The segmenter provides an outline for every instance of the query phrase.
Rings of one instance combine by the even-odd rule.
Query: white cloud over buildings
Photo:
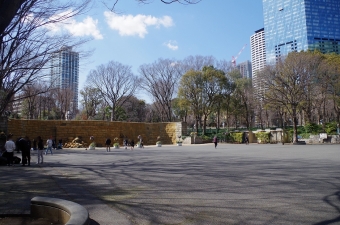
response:
[[[98,23],[98,20],[96,20],[89,16],[85,17],[81,22],[76,21],[74,18],[70,18],[66,20],[61,23],[53,23],[49,24],[46,26],[52,33],[63,32],[67,31],[68,32],[74,36],[80,37],[85,36],[90,36],[96,39],[103,39],[103,37],[101,33],[97,27]],[[55,18],[59,18],[65,15],[71,14],[71,11],[66,11],[61,13],[50,18],[50,20],[55,20]]]
[[[120,15],[107,11],[103,13],[106,18],[106,21],[110,28],[118,31],[121,36],[138,36],[143,39],[147,33],[148,35],[148,27],[153,26],[157,28],[164,27],[170,27],[174,25],[172,18],[168,16],[164,16],[159,18],[149,15],[143,15],[139,14],[134,16],[132,15]]]

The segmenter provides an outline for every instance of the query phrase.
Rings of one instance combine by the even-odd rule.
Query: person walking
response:
[[[248,145],[249,143],[249,139],[247,134],[245,134],[245,144]]]
[[[106,140],[105,144],[106,146],[106,151],[109,152],[110,152],[111,139],[108,137]]]
[[[125,147],[126,150],[128,145],[128,140],[126,136],[123,141],[123,143]]]
[[[56,143],[56,139],[53,139],[52,142],[52,149],[55,150],[56,150],[56,146],[57,148]]]
[[[134,140],[132,139],[130,143],[130,149],[133,150],[134,148]]]
[[[46,156],[49,150],[51,153],[51,155],[53,155],[52,148],[53,140],[52,142],[52,137],[50,137],[47,141],[46,143],[47,147],[46,152],[45,150],[45,154]]]
[[[138,135],[139,142],[139,146],[138,147],[142,148],[142,136],[140,135]]]
[[[44,146],[42,138],[39,136],[38,135],[37,141],[37,145],[38,151],[37,149],[38,155],[37,153],[38,159],[37,165],[38,164],[43,164],[43,154]]]
[[[13,154],[16,147],[14,142],[12,140],[12,136],[10,133],[8,136],[8,140],[6,141],[5,146],[4,146],[7,153],[7,164],[8,166],[12,166],[13,162]]]
[[[215,135],[213,139],[213,142],[215,146],[215,150],[216,149],[218,140],[217,141],[217,136]]]

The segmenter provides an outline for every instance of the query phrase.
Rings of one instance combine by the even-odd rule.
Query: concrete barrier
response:
[[[66,225],[88,225],[90,221],[89,214],[87,210],[82,206],[76,203],[69,201],[61,199],[44,197],[35,197],[31,199],[31,217],[42,218],[46,218],[53,222],[60,222]]]

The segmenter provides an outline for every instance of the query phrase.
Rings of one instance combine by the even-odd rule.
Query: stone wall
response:
[[[163,144],[172,144],[176,143],[177,136],[181,133],[181,129],[182,127],[181,122],[165,123],[146,123],[124,122],[92,121],[80,121],[36,120],[18,120],[12,119],[8,121],[7,129],[8,133],[12,133],[15,139],[21,136],[27,136],[32,139],[41,136],[45,140],[51,136],[57,140],[62,139],[64,142],[73,140],[76,137],[81,137],[86,143],[90,143],[89,137],[94,135],[97,146],[103,146],[107,137],[111,137],[112,142],[115,137],[119,137],[119,142],[122,146],[123,138],[126,135],[129,139],[133,139],[137,143],[137,136],[141,135],[145,145],[154,145],[159,135]]]
[[[310,135],[310,138],[306,139],[298,139],[304,141],[308,144],[314,144],[325,143],[340,144],[340,136],[338,135],[327,135],[327,139],[322,139],[321,140],[320,135]]]

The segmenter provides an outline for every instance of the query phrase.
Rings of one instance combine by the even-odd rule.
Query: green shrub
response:
[[[298,134],[307,133],[309,132],[306,132],[305,127],[301,126],[298,126],[297,128],[297,132]]]
[[[310,133],[303,133],[299,134],[303,139],[307,139],[310,138]]]
[[[230,135],[231,140],[230,140],[231,142],[242,143],[242,141],[243,133],[241,132],[231,132]]]
[[[325,124],[325,130],[328,135],[336,133],[337,129],[337,124],[336,122],[333,122]]]
[[[261,132],[255,133],[256,138],[257,138],[259,143],[269,143],[270,141],[270,134],[271,136],[270,132],[266,132],[262,131]]]
[[[96,143],[94,142],[93,142],[88,146],[92,147],[96,147]]]
[[[202,140],[206,140],[204,141],[212,139],[211,137],[206,135],[203,135],[201,136]]]
[[[304,128],[305,128],[305,132],[307,133],[316,134],[320,133],[322,130],[322,126],[315,123],[307,123]]]

